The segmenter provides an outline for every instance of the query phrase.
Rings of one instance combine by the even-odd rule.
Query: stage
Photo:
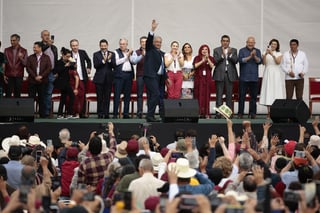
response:
[[[144,119],[98,119],[95,115],[91,115],[91,117],[86,119],[77,119],[59,120],[54,118],[50,119],[35,119],[34,122],[24,123],[0,123],[0,136],[2,139],[17,133],[18,128],[22,125],[26,125],[28,127],[30,134],[38,133],[42,141],[46,141],[48,139],[53,139],[54,142],[58,140],[58,133],[63,128],[68,128],[71,133],[72,140],[76,141],[80,140],[84,142],[88,141],[89,136],[91,131],[96,131],[100,132],[105,130],[105,124],[110,121],[114,123],[118,141],[123,140],[127,140],[133,134],[143,135],[143,129],[142,124],[147,121]],[[161,123],[163,122],[151,123],[146,133],[155,135],[157,138],[159,143],[163,146],[174,141],[174,134],[177,129],[185,129],[183,130],[194,129],[197,131],[197,144],[199,148],[203,143],[207,142],[212,133],[227,137],[226,119],[211,119],[201,119],[196,123]],[[274,123],[270,129],[270,133],[277,129],[282,131],[282,139],[291,139],[298,140],[299,134],[299,124],[295,123]],[[258,141],[261,140],[263,133],[263,129],[262,125],[266,122],[266,115],[258,115],[256,119],[249,119],[252,124],[252,128],[256,136]],[[236,134],[240,134],[242,131],[242,123],[244,119],[232,119],[234,126],[234,130]],[[308,120],[306,125],[307,131],[313,134],[313,129],[311,124],[311,120]]]

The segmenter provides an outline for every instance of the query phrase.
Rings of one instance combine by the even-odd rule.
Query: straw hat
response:
[[[40,145],[45,148],[46,148],[46,144],[43,143],[38,136],[34,135],[33,135],[29,137],[28,141],[28,145],[33,146],[33,147],[36,146]]]
[[[159,167],[159,165],[162,161],[163,163],[163,158],[161,154],[162,153],[157,152],[156,153],[152,155],[151,159],[153,166],[154,171],[158,171]]]
[[[128,144],[127,141],[122,141],[121,143],[117,145],[117,149],[115,153],[115,157],[119,158],[123,158],[127,157],[127,153],[126,149]]]
[[[312,146],[317,146],[320,150],[320,137],[317,135],[312,135],[310,138],[309,142],[307,143]]]
[[[20,140],[19,136],[15,135],[11,136],[13,137],[8,137],[4,139],[3,139],[2,143],[2,147],[5,152],[8,153],[9,151],[10,146],[26,146],[26,141],[24,140]]]
[[[176,162],[174,163],[170,163],[168,167],[169,170],[172,170],[175,166],[176,168],[178,173],[177,174],[178,177],[183,178],[190,178],[196,175],[196,170],[191,168],[190,168],[188,159],[182,158],[178,158]]]
[[[219,108],[214,107],[214,109],[218,112],[224,117],[227,119],[229,119],[231,116],[233,112],[232,111],[227,105],[224,104],[218,107]]]

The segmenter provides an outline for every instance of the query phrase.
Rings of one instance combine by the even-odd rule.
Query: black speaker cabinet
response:
[[[192,99],[165,99],[164,102],[164,122],[198,122],[199,116],[199,109],[198,100]]]
[[[34,99],[32,98],[1,98],[0,101],[0,122],[33,122],[34,120]]]
[[[294,100],[280,99],[276,99],[272,105],[270,109],[270,116],[273,122],[276,123],[286,123],[290,122],[304,124],[306,123],[310,116],[310,112],[308,107],[303,100]]]

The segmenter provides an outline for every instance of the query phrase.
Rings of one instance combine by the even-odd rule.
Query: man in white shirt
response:
[[[141,177],[132,181],[129,186],[128,190],[132,192],[134,197],[136,198],[136,204],[139,209],[144,209],[144,203],[147,198],[151,196],[158,196],[161,194],[156,190],[161,187],[162,187],[165,182],[154,177],[153,172],[153,165],[151,160],[149,159],[143,159],[140,161],[139,168],[139,172],[141,176]]]
[[[130,56],[133,52],[132,49],[128,49],[128,40],[123,38],[119,40],[119,48],[115,50],[115,60],[116,66],[115,64],[114,83],[114,105],[113,116],[114,118],[118,118],[118,113],[121,93],[125,94],[124,95],[124,103],[123,118],[127,119],[128,117],[129,119],[129,108],[132,85],[132,81],[134,76],[134,71],[133,66],[130,60]]]
[[[302,100],[303,96],[304,82],[304,77],[305,75],[308,71],[308,61],[306,55],[303,51],[299,50],[298,51],[299,41],[296,39],[291,39],[290,42],[290,50],[284,53],[282,61],[281,66],[286,75],[285,76],[286,98],[287,99],[292,99],[294,90],[295,90],[297,100]]]

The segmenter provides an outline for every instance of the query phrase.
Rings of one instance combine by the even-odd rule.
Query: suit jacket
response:
[[[98,51],[93,54],[93,61],[94,67],[96,70],[93,80],[94,83],[100,84],[107,83],[107,81],[112,80],[113,76],[113,72],[114,66],[115,55],[113,52],[109,51],[108,50],[107,54],[111,53],[112,55],[111,60],[104,63],[103,60],[103,56],[101,51]]]
[[[88,79],[87,67],[89,69],[93,68],[92,67],[92,65],[91,60],[85,50],[83,50],[79,49],[78,51],[80,59],[81,67],[82,70],[83,80],[85,83]],[[73,54],[72,52],[72,56],[73,58]]]
[[[26,64],[27,71],[29,75],[28,76],[29,83],[38,84],[40,83],[34,79],[37,77],[37,67],[38,63],[36,54],[31,54],[27,59],[27,66]],[[51,71],[52,68],[50,58],[46,54],[42,53],[42,55],[40,59],[40,68],[39,75],[42,76],[42,80],[41,83],[48,83],[48,76]]]
[[[5,75],[8,77],[23,77],[24,75],[24,69],[27,57],[28,57],[27,50],[24,48],[20,46],[17,48],[16,59],[14,63],[14,58],[13,47],[10,47],[6,48],[4,52],[7,62],[5,65]],[[18,56],[19,53],[22,53],[24,56],[22,61]]]
[[[218,47],[214,49],[214,54],[213,56],[216,62],[214,71],[213,75],[213,79],[217,81],[223,81],[226,69],[226,68],[227,65],[227,75],[228,75],[229,80],[233,82],[234,81],[238,79],[238,75],[236,65],[238,62],[237,49],[233,48],[231,48],[231,58],[230,55],[226,58],[222,57],[223,53],[222,47]],[[228,66],[226,63],[227,58],[228,60]]]
[[[164,63],[164,52],[155,48],[154,44],[153,46],[153,41],[154,35],[151,35],[149,32],[148,37],[146,43],[146,53],[144,61],[144,76],[153,78],[157,77],[157,73],[162,63]],[[164,70],[164,76],[166,72]]]

